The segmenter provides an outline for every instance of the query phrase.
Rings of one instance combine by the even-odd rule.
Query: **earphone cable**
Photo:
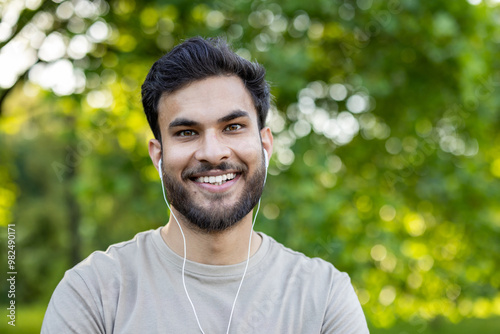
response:
[[[162,191],[165,202],[168,208],[175,220],[180,230],[183,240],[183,256],[182,275],[182,279],[184,290],[191,306],[201,333],[205,334],[202,328],[194,305],[191,299],[186,286],[185,279],[185,267],[187,258],[187,254],[186,239],[182,228],[170,206],[166,198],[165,190],[163,184],[163,179],[164,178],[160,177],[162,186]],[[251,243],[253,231],[257,216],[260,209],[261,200],[259,199],[256,212],[252,223],[249,240],[249,243],[245,268],[233,303],[228,323],[226,334],[228,334],[230,327],[236,303],[238,297],[248,268],[251,250]],[[264,184],[267,177],[267,174],[265,177]]]
[[[187,256],[186,245],[186,240],[182,228],[177,219],[168,202],[166,198],[165,192],[163,184],[163,179],[164,178],[160,177],[162,186],[162,190],[164,199],[170,212],[173,216],[180,230],[183,240],[183,254],[182,277],[182,281],[184,289],[185,292],[193,311],[199,328],[201,332],[201,333],[205,334],[202,328],[194,305],[187,290],[186,284],[185,281],[185,268]]]
[[[226,334],[230,333],[229,332],[230,327],[237,299],[239,295],[245,276],[248,268],[250,256],[251,248],[251,242],[252,238],[253,230],[256,220],[260,207],[260,198],[259,200],[255,216],[252,225],[251,232],[250,230],[249,245],[248,250],[247,259],[245,267],[242,278],[239,285],[233,304],[230,315],[227,329]]]
[[[182,275],[182,279],[184,290],[189,301],[196,319],[199,328],[201,333],[205,334],[202,328],[194,305],[191,299],[186,286],[185,279],[185,267],[187,258],[187,254],[186,239],[181,226],[177,218],[171,208],[166,197],[163,181],[162,172],[162,162],[161,164],[162,158],[159,162],[159,167],[160,171],[159,174],[161,182],[163,197],[168,208],[170,212],[174,218],[180,230],[183,240],[183,256]],[[232,307],[228,323],[226,334],[228,334],[230,327],[236,303],[238,297],[248,268],[251,250],[251,245],[253,230],[256,220],[258,214],[260,209],[261,199],[259,199],[255,215],[251,226],[247,256],[245,267]],[[267,162],[266,165],[266,171],[264,179],[264,186],[267,179]]]

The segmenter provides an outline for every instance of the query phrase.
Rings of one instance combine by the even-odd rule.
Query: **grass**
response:
[[[428,323],[421,322],[414,324],[400,322],[391,328],[387,329],[381,329],[370,326],[370,334],[428,334],[468,334],[472,333],[485,334],[495,334],[500,333],[500,317],[492,317],[494,318],[480,319],[466,319],[456,324],[450,322],[446,319],[442,318],[438,318]]]
[[[2,304],[2,309],[6,311],[2,312],[5,315],[1,317],[0,328],[0,333],[11,334],[9,333],[23,334],[27,334],[40,333],[42,321],[45,313],[46,305],[16,305],[16,316],[15,327],[8,324],[9,318],[5,316],[7,313],[6,307]]]
[[[496,334],[500,332],[500,317],[483,319],[466,319],[456,325],[443,318],[439,318],[429,323],[423,323],[413,324],[401,322],[388,329],[381,329],[370,326],[370,333],[373,334],[459,334],[471,333],[490,334]],[[8,318],[4,316],[0,324],[0,333],[11,334],[9,333],[22,334],[27,334],[40,333],[41,326],[46,308],[46,305],[19,305],[16,310],[16,327],[8,325]]]

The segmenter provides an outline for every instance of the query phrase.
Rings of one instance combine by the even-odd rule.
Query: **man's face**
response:
[[[186,218],[190,223],[207,232],[222,231],[233,225],[249,214],[258,201],[262,192],[265,174],[263,147],[271,151],[272,137],[268,128],[259,131],[256,111],[251,97],[240,78],[233,76],[217,76],[194,82],[175,92],[161,97],[159,105],[159,123],[162,134],[163,154],[163,179],[168,199],[174,208]]]

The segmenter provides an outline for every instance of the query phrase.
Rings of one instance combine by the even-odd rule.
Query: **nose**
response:
[[[196,159],[201,162],[207,162],[213,165],[217,165],[226,160],[230,157],[231,151],[227,145],[225,145],[215,132],[207,131],[204,135],[199,147],[195,154]]]

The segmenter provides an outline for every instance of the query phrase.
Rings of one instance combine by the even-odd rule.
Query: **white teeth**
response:
[[[203,176],[199,177],[195,180],[196,182],[205,183],[209,183],[215,185],[220,185],[227,181],[234,179],[237,175],[233,173],[227,173],[227,174],[215,176]]]

